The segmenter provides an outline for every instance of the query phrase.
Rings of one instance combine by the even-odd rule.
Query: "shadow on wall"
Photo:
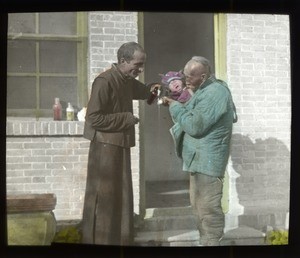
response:
[[[284,143],[276,138],[258,139],[254,142],[247,136],[239,134],[233,134],[232,138],[231,155],[233,168],[240,176],[236,182],[237,193],[239,198],[239,203],[244,206],[244,210],[245,214],[255,210],[263,211],[274,210],[279,210],[286,213],[289,209],[290,177],[290,152]]]

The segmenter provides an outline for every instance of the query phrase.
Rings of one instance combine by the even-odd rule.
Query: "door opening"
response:
[[[144,76],[145,82],[159,82],[161,77],[158,74],[163,74],[169,71],[178,71],[182,69],[187,61],[193,56],[203,56],[210,60],[213,68],[214,66],[214,15],[211,13],[155,13],[145,12],[143,15],[143,42],[147,55],[147,59]],[[142,163],[143,177],[145,189],[145,208],[164,207],[176,207],[189,205],[189,174],[182,171],[182,163],[175,153],[173,141],[169,131],[173,124],[167,107],[163,106],[159,106],[155,103],[150,106],[146,104],[141,106],[143,117],[141,140]]]

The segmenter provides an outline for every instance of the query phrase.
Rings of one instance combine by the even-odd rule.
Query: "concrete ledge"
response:
[[[42,119],[39,121],[35,121],[30,118],[22,120],[20,119],[16,119],[8,118],[6,125],[6,134],[8,137],[17,136],[53,136],[83,136],[84,122],[80,121],[55,121],[48,119]]]

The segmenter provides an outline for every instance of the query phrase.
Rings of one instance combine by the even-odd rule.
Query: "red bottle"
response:
[[[62,120],[62,107],[60,101],[60,99],[59,98],[55,98],[55,102],[53,106],[53,119],[56,120]]]
[[[157,97],[158,95],[158,89],[156,86],[153,91],[152,91],[150,96],[147,100],[147,102],[150,106]]]

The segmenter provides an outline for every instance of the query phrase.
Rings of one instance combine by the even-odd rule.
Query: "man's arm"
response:
[[[132,126],[139,121],[131,112],[125,112],[113,113],[108,111],[112,109],[112,105],[119,105],[117,98],[113,100],[113,92],[108,83],[106,79],[98,77],[93,83],[92,90],[89,102],[87,107],[86,120],[94,129],[98,131],[109,132],[119,132],[127,129]]]
[[[170,104],[170,113],[174,121],[179,123],[179,124],[184,131],[191,136],[197,138],[201,137],[206,134],[211,127],[219,121],[219,120],[227,111],[228,94],[226,90],[218,87],[217,90],[211,88],[210,92],[197,96],[198,99],[195,106],[189,110],[186,106],[179,103],[175,101]]]
[[[147,99],[150,97],[151,93],[154,89],[155,88],[161,89],[161,85],[157,83],[152,83],[146,84],[146,85],[138,81],[137,82],[134,86],[133,93],[133,99],[138,100],[142,100]]]

